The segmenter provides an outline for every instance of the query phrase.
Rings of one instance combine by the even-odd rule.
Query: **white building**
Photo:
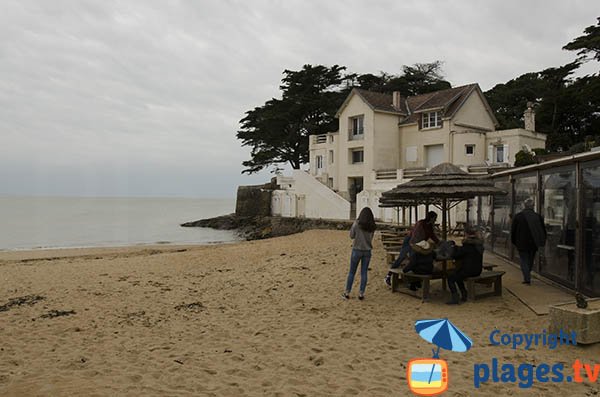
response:
[[[377,218],[384,220],[396,219],[392,209],[378,208],[380,194],[443,162],[450,162],[470,172],[486,173],[490,167],[506,168],[513,164],[515,154],[522,149],[545,148],[546,135],[535,131],[534,113],[530,107],[524,113],[525,129],[496,130],[497,121],[478,84],[471,84],[421,95],[405,97],[399,92],[386,94],[356,89],[352,90],[336,114],[339,119],[339,131],[310,137],[310,150],[309,171],[296,170],[291,177],[278,177],[280,188],[272,194],[272,215],[341,219],[350,219],[364,206],[372,207]]]

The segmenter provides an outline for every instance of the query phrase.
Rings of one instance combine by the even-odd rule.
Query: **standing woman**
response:
[[[365,207],[361,211],[357,219],[350,228],[350,238],[353,239],[353,245],[350,262],[350,268],[347,279],[345,291],[342,295],[344,299],[349,299],[350,294],[359,262],[361,263],[361,278],[358,298],[362,301],[366,289],[369,263],[371,258],[372,242],[373,237],[376,226],[373,213],[369,207]]]

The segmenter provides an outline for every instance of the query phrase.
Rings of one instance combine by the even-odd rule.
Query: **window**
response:
[[[332,164],[334,163],[334,152],[335,151],[331,150],[329,152],[329,163]]]
[[[322,169],[323,167],[323,156],[321,155],[317,155],[316,158],[316,165],[317,169]]]
[[[495,143],[488,146],[488,158],[491,163],[509,163],[509,144]]]
[[[431,112],[427,113],[423,113],[422,118],[422,127],[423,129],[432,128],[438,128],[442,126],[441,113],[439,112]]]
[[[473,156],[475,151],[475,145],[473,144],[469,144],[465,145],[465,152],[466,156]]]
[[[500,163],[506,162],[505,161],[505,157],[504,146],[495,146],[495,162]]]
[[[349,126],[348,124],[349,132],[349,140],[356,140],[363,139],[364,135],[364,116],[358,116],[349,118]]]
[[[363,163],[364,161],[364,152],[361,148],[360,150],[352,150],[351,153],[351,160],[352,164]]]

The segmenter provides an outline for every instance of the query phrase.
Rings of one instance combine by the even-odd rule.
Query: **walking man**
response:
[[[527,285],[531,285],[531,272],[534,262],[534,258],[537,250],[545,245],[546,237],[546,233],[543,218],[533,210],[534,206],[534,199],[528,198],[523,203],[524,209],[515,215],[511,227],[511,242],[517,248],[519,255],[521,268],[523,275],[523,283]]]

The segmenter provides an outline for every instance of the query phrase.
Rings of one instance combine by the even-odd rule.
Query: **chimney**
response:
[[[535,113],[533,109],[533,103],[531,102],[527,102],[527,108],[524,113],[523,115],[524,119],[524,129],[530,131],[535,132]]]
[[[400,110],[401,110],[401,95],[400,91],[394,91],[392,95],[393,95],[392,101],[392,105],[395,109]]]

